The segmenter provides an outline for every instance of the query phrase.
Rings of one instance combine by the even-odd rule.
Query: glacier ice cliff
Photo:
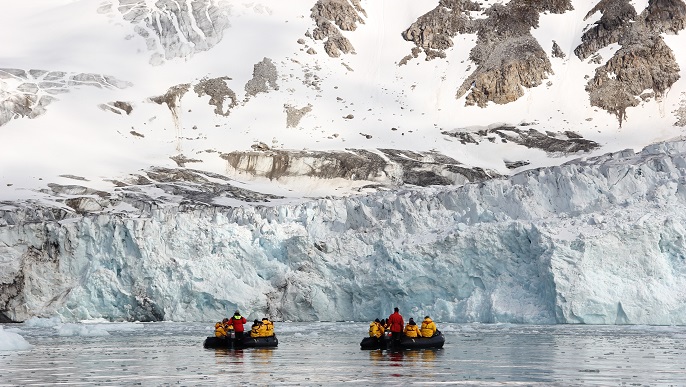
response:
[[[583,323],[590,324],[686,324],[686,141],[680,140],[650,146],[637,153],[629,150],[457,187],[409,188],[339,199],[320,199],[297,204],[222,207],[151,203],[135,214],[81,214],[39,205],[21,206],[4,203],[0,208],[0,320],[22,321],[34,316],[60,316],[67,321],[102,318],[118,321],[199,321],[216,320],[237,308],[252,319],[268,315],[277,320],[367,320],[388,315],[396,305],[406,317],[430,316],[441,322]]]

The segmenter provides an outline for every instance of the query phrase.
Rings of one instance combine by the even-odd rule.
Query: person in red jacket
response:
[[[232,326],[233,326],[235,334],[235,338],[238,340],[242,339],[244,334],[244,325],[247,321],[246,318],[241,316],[240,311],[236,310],[233,317],[229,321]]]
[[[398,306],[394,308],[394,313],[390,315],[387,320],[387,324],[391,332],[392,340],[394,341],[398,341],[401,339],[404,326],[404,321],[402,315],[400,315]]]

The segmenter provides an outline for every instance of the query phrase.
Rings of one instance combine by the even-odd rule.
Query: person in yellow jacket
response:
[[[422,337],[431,337],[436,333],[437,329],[436,325],[435,324],[431,319],[429,316],[425,316],[425,317],[422,323],[420,331]]]
[[[273,322],[272,322],[266,318],[266,317],[262,319],[261,324],[262,324],[260,328],[259,333],[262,335],[259,337],[269,337],[274,336],[274,326]]]
[[[216,322],[215,325],[215,337],[222,338],[227,337],[228,332],[227,331],[224,324],[221,322]]]
[[[370,323],[369,332],[369,336],[372,337],[381,338],[384,334],[385,330],[383,325],[382,325],[380,320],[377,318],[372,322]]]
[[[250,337],[255,338],[257,337],[261,337],[261,334],[260,329],[261,331],[262,324],[259,320],[255,319],[253,325],[251,326]]]
[[[405,326],[404,331],[405,336],[411,338],[421,337],[420,329],[419,328],[416,324],[412,317],[411,319],[410,317],[409,323]]]

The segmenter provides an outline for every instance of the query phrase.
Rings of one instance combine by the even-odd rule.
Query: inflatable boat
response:
[[[204,348],[210,348],[215,349],[217,348],[228,349],[259,348],[278,347],[278,340],[276,335],[268,337],[257,337],[255,338],[247,336],[239,340],[228,337],[207,337],[203,344]]]
[[[365,337],[360,344],[362,350],[367,350],[380,349],[385,350],[389,349],[393,350],[418,349],[437,349],[442,348],[445,342],[445,338],[441,332],[437,332],[434,336],[425,338],[421,337],[417,338],[402,337],[400,341],[394,343],[391,339],[391,336],[385,336],[381,338]]]

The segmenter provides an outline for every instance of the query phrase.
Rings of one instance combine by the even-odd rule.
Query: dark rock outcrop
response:
[[[150,100],[160,105],[165,104],[171,112],[173,121],[178,130],[180,127],[180,103],[182,98],[190,89],[190,84],[181,84],[170,87],[165,94],[159,96],[151,97]]]
[[[452,38],[457,34],[472,33],[476,31],[478,24],[469,17],[468,12],[481,10],[478,3],[468,0],[441,0],[436,8],[421,17],[406,30],[402,34],[403,38],[408,41],[412,41],[417,47],[424,51],[431,50],[445,51],[453,46]]]
[[[686,93],[682,93],[680,105],[674,113],[676,114],[677,120],[675,123],[676,126],[685,127],[686,125]]]
[[[600,147],[600,144],[590,140],[585,139],[573,132],[557,133],[543,133],[532,128],[524,129],[512,126],[502,126],[497,128],[480,130],[476,132],[454,131],[443,131],[442,134],[450,137],[457,138],[462,144],[478,144],[484,141],[491,141],[512,142],[526,147],[532,149],[539,149],[549,153],[573,154],[579,152],[589,152]]]
[[[358,23],[364,24],[364,20],[362,16],[366,17],[366,13],[360,4],[359,0],[319,0],[311,10],[311,18],[315,21],[316,26],[311,35],[312,39],[324,41],[324,46],[325,50],[330,57],[338,57],[342,54],[354,53],[354,48],[348,39],[343,35],[341,31],[355,31]]]
[[[476,70],[465,80],[456,93],[457,99],[468,93],[465,104],[484,107],[490,102],[505,104],[516,100],[523,95],[522,88],[530,88],[540,85],[553,70],[546,53],[529,31],[538,26],[539,14],[543,12],[562,13],[572,8],[570,0],[554,0],[535,2],[524,0],[513,0],[505,5],[495,4],[484,10],[485,19],[471,19],[468,12],[482,10],[478,3],[467,0],[441,0],[438,7],[421,17],[403,33],[404,39],[412,42],[426,54],[428,60],[438,57],[445,57],[444,51],[453,46],[452,38],[457,34],[476,33],[478,37],[476,45],[471,51],[470,57],[477,65]],[[419,54],[413,51],[412,55],[402,59],[401,65]]]
[[[602,16],[595,24],[582,35],[582,42],[574,51],[576,56],[583,60],[602,48],[614,43],[617,43],[624,34],[624,30],[628,24],[634,22],[638,16],[633,5],[627,0],[601,0],[595,7],[588,12],[584,20],[588,19],[597,12],[601,12]]]
[[[245,86],[246,98],[252,97],[260,93],[266,93],[271,89],[275,90],[279,89],[277,82],[278,74],[276,67],[271,59],[265,57],[262,61],[254,65],[253,72],[253,78],[248,81]]]
[[[228,77],[217,77],[219,78],[205,79],[201,80],[198,84],[194,85],[193,90],[200,97],[206,95],[210,97],[209,105],[215,106],[214,112],[219,115],[228,116],[230,112],[230,109],[238,105],[237,98],[235,92],[228,87],[226,81],[232,79]],[[231,101],[224,112],[225,102],[227,98]]]
[[[312,105],[310,104],[301,108],[299,108],[286,104],[284,106],[284,110],[287,114],[286,127],[290,128],[295,127],[299,125],[301,119],[307,114],[312,111]]]
[[[489,179],[500,175],[494,172],[466,166],[453,159],[443,155],[434,153],[422,153],[404,150],[388,149],[380,149],[376,152],[360,149],[349,149],[345,152],[341,151],[324,152],[320,151],[297,151],[271,150],[263,152],[233,152],[222,154],[221,157],[227,161],[229,167],[237,173],[276,180],[293,177],[309,177],[319,179],[334,179],[339,178],[356,181],[366,181],[391,187],[409,184],[420,186],[461,184]]]
[[[643,95],[645,90],[652,90],[655,98],[659,99],[680,77],[680,69],[672,51],[666,44],[660,35],[664,33],[676,33],[684,28],[686,17],[686,3],[680,0],[650,0],[646,9],[638,16],[628,0],[615,1],[603,0],[591,10],[587,17],[599,11],[603,13],[601,19],[583,35],[581,45],[575,49],[575,54],[582,60],[609,44],[618,43],[621,47],[605,64],[597,68],[594,77],[588,81],[586,89],[589,93],[591,105],[599,107],[615,115],[621,125],[627,117],[626,110],[641,103],[647,96]]]

